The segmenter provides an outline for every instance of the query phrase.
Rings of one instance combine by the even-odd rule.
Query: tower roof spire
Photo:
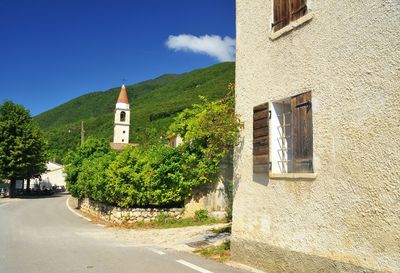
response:
[[[129,103],[128,101],[128,97],[126,89],[124,83],[121,88],[121,90],[118,98],[117,103],[124,103],[128,104]]]

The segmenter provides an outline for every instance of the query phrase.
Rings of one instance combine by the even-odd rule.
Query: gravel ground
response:
[[[197,248],[207,245],[222,243],[222,240],[229,239],[229,233],[224,233],[217,235],[212,232],[212,229],[222,228],[229,224],[214,224],[216,225],[197,226],[180,228],[158,229],[147,229],[143,230],[137,229],[107,228],[105,229],[119,238],[124,238],[137,244],[155,246],[183,251],[191,252]]]
[[[230,238],[230,234],[226,233],[216,234],[212,232],[213,229],[217,229],[231,225],[228,223],[224,223],[209,225],[184,227],[180,228],[176,228],[158,229],[154,228],[150,229],[133,229],[111,226],[107,223],[87,213],[84,213],[79,210],[74,210],[83,216],[92,220],[92,223],[104,226],[104,232],[103,236],[111,237],[118,240],[128,241],[134,245],[149,246],[154,246],[181,251],[191,252],[197,248],[209,245],[217,245]],[[74,203],[70,200],[70,207],[74,207]]]

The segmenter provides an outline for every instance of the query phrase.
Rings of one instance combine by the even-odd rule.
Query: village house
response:
[[[400,272],[400,1],[394,0],[339,1],[301,0],[237,0],[236,110],[244,124],[241,144],[236,148],[234,170],[235,192],[231,246],[233,260],[273,273],[352,272]]]
[[[56,163],[54,162],[48,162],[46,166],[47,170],[46,172],[41,175],[41,180],[43,183],[46,182],[50,183],[53,186],[59,186],[66,187],[66,183],[65,179],[66,175],[64,172],[64,166]]]
[[[65,179],[66,175],[64,172],[64,166],[50,161],[46,163],[46,172],[42,173],[39,177],[30,179],[29,188],[32,189],[51,189],[53,186],[66,187],[66,183]],[[16,180],[16,189],[22,190],[27,188],[27,180]]]

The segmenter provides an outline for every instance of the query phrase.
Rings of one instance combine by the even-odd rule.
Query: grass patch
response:
[[[220,228],[215,228],[211,230],[213,233],[217,235],[223,233],[231,233],[231,225],[227,225],[229,226],[225,226]]]
[[[226,223],[226,220],[220,220],[213,218],[209,218],[202,220],[195,218],[176,219],[167,217],[166,218],[158,217],[155,221],[147,222],[140,222],[129,224],[128,223],[117,225],[118,226],[122,226],[126,228],[130,228],[135,229],[135,228],[142,229],[161,228],[159,229],[171,228],[175,228],[195,226],[208,225],[222,223]]]
[[[196,253],[206,258],[215,260],[219,262],[223,262],[227,261],[230,257],[231,253],[230,252],[230,242],[231,241],[227,240],[220,245],[216,246],[210,246],[199,249],[194,251],[194,253]]]
[[[153,222],[150,223],[156,226],[154,227],[163,228],[173,228],[184,227],[193,226],[208,225],[212,224],[223,223],[224,221],[219,220],[212,218],[208,218],[201,220],[200,220],[196,218],[187,218],[185,219],[167,219],[169,220],[163,222],[157,221],[157,220]]]
[[[207,225],[227,223],[227,219],[217,219],[209,216],[205,216],[203,210],[199,210],[200,214],[204,216],[199,217],[198,213],[192,218],[187,218],[177,219],[168,215],[164,213],[159,214],[154,221],[146,222],[143,221],[131,223],[123,222],[125,223],[113,223],[109,222],[91,214],[80,211],[83,215],[91,219],[93,223],[100,223],[105,225],[109,227],[120,227],[130,229],[157,229],[176,228]],[[226,232],[226,227],[219,229],[215,229],[211,230],[218,235],[217,230],[221,230],[220,234],[221,233]],[[227,227],[230,229],[230,226]]]

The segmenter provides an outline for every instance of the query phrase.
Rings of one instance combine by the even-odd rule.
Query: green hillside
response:
[[[228,82],[234,82],[235,64],[231,62],[218,64],[207,68],[195,70],[191,72],[177,75],[173,74],[164,75],[155,79],[146,81],[133,85],[126,86],[128,94],[131,110],[130,142],[145,144],[158,140],[166,131],[174,116],[184,109],[199,101],[199,96],[201,95],[213,100],[223,97],[227,90]],[[112,142],[113,130],[114,110],[120,87],[116,87],[106,91],[90,93],[74,99],[62,105],[36,116],[35,119],[44,130],[49,142],[52,157],[61,160],[68,150],[76,148],[80,141],[80,122],[84,120],[85,128],[85,134],[108,139]]]

